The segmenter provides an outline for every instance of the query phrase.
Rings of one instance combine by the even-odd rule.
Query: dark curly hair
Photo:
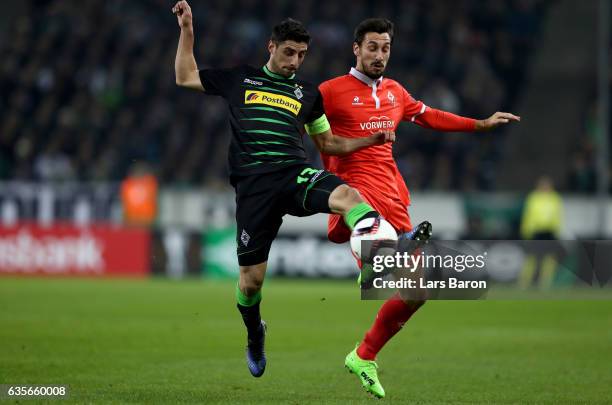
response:
[[[385,18],[369,18],[359,23],[355,29],[354,34],[354,42],[360,46],[367,32],[373,32],[381,34],[384,33],[388,33],[390,37],[392,44],[394,33],[394,24],[389,20]]]
[[[309,44],[311,38],[309,33],[301,22],[291,18],[288,18],[273,27],[271,37],[270,39],[277,44],[289,40],[297,42]]]

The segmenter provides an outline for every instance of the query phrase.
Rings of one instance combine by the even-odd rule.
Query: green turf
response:
[[[360,302],[355,282],[287,281],[269,279],[264,289],[263,314],[268,324],[268,368],[261,380],[250,377],[244,361],[244,332],[239,315],[234,306],[234,283],[197,281],[175,282],[156,280],[145,281],[20,279],[0,278],[0,384],[70,384],[72,401],[91,403],[340,403],[345,404],[372,401],[343,368],[344,358],[369,325],[380,302]],[[379,356],[380,376],[387,393],[386,403],[604,403],[612,400],[612,301],[507,301],[449,302],[428,302]]]

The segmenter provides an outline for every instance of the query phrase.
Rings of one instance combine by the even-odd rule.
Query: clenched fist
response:
[[[190,7],[187,1],[182,0],[177,2],[172,9],[173,14],[177,15],[177,19],[179,26],[183,29],[188,29],[192,28],[192,12]]]
[[[391,143],[395,142],[396,138],[395,133],[394,131],[390,131],[386,130],[388,131],[382,131],[378,132],[373,135],[377,138],[377,145],[382,145],[387,143]]]

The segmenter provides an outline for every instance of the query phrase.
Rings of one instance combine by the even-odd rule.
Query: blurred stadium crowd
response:
[[[593,193],[597,190],[598,178],[597,174],[598,170],[597,165],[597,146],[599,143],[598,137],[600,132],[600,128],[598,120],[598,112],[597,97],[594,96],[591,104],[587,105],[584,109],[584,122],[582,130],[572,141],[574,145],[573,155],[569,157],[569,172],[566,187],[569,191],[584,193]],[[609,192],[612,192],[612,180],[609,187]],[[612,176],[612,166],[609,170]],[[612,49],[610,53],[612,59]]]
[[[170,11],[173,2],[164,0],[122,1],[69,0],[63,1],[29,1],[27,16],[15,19],[0,39],[1,68],[0,79],[0,179],[45,180],[118,180],[124,178],[133,164],[147,162],[163,184],[225,186],[226,156],[230,134],[223,101],[175,87],[173,63],[179,29]],[[354,63],[351,47],[353,28],[363,17],[386,16],[396,22],[396,33],[388,75],[399,81],[415,96],[431,106],[482,119],[497,110],[512,111],[525,84],[525,74],[549,0],[458,0],[369,2],[364,0],[353,0],[348,8],[342,2],[229,0],[192,2],[196,33],[196,58],[201,66],[219,67],[243,63],[262,65],[267,59],[266,45],[271,26],[289,15],[305,22],[314,38],[300,74],[316,83],[347,72]],[[495,189],[496,162],[502,152],[503,136],[478,137],[461,134],[440,135],[405,123],[399,131],[395,152],[401,170],[412,189],[471,190]],[[579,184],[582,174],[576,174],[575,184]],[[306,147],[316,156],[309,140]]]

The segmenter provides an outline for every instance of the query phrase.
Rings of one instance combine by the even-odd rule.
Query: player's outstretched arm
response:
[[[422,104],[415,104],[415,108],[421,109],[422,111],[413,116],[411,120],[420,126],[431,129],[444,132],[472,132],[477,131],[479,132],[492,130],[502,125],[520,121],[520,117],[504,112],[497,112],[487,119],[482,120],[478,120],[461,116],[448,112],[429,107]]]
[[[176,84],[180,86],[200,90],[205,90],[201,82],[198,69],[193,52],[194,40],[193,19],[191,9],[187,1],[178,1],[172,9],[172,12],[177,16],[177,20],[181,31],[175,61],[175,68]]]
[[[349,154],[370,146],[380,145],[395,141],[395,133],[392,131],[381,131],[367,137],[351,138],[335,135],[329,129],[324,132],[316,134],[311,134],[311,137],[315,143],[319,151],[327,155],[334,155],[339,156]]]
[[[502,125],[507,124],[511,122],[518,122],[521,120],[519,116],[514,115],[510,113],[502,112],[496,112],[490,117],[486,119],[482,120],[476,120],[475,127],[475,131],[487,131],[492,130]]]

